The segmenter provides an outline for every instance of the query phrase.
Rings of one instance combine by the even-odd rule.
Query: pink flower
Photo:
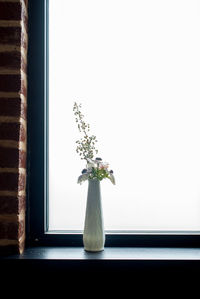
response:
[[[100,169],[108,169],[109,165],[106,161],[105,163],[100,163],[99,166]]]

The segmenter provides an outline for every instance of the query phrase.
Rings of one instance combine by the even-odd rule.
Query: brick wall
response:
[[[25,190],[26,184],[26,112],[27,84],[26,75],[27,53],[27,0],[0,0],[0,252],[15,252],[22,253],[24,249],[25,237],[25,204],[26,194]]]

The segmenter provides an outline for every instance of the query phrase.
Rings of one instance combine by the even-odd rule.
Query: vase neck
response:
[[[97,179],[89,179],[88,182],[89,180],[89,184],[93,184],[96,185],[94,184],[99,185],[100,183],[101,182]]]

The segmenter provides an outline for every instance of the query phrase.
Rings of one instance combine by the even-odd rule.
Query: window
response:
[[[107,182],[102,182],[103,205],[105,228],[109,233],[107,239],[108,244],[116,244],[123,239],[128,244],[135,244],[140,241],[156,245],[162,240],[173,239],[174,244],[186,240],[198,240],[200,222],[199,211],[200,163],[199,154],[200,144],[198,136],[200,121],[198,117],[199,99],[200,60],[198,56],[200,45],[198,35],[200,24],[198,13],[200,8],[198,1],[128,1],[77,1],[57,1],[51,0],[40,4],[43,8],[40,20],[45,29],[40,34],[40,39],[48,42],[43,44],[41,59],[47,57],[47,64],[43,63],[38,67],[34,65],[37,71],[44,65],[44,72],[39,74],[46,79],[40,81],[39,93],[48,101],[43,101],[43,106],[39,113],[35,110],[38,119],[37,138],[40,133],[40,143],[33,145],[33,138],[29,137],[32,147],[31,160],[40,158],[40,165],[35,165],[30,184],[39,187],[30,194],[32,210],[36,213],[36,209],[40,206],[38,213],[40,221],[32,220],[32,227],[36,227],[34,237],[41,236],[47,239],[73,240],[76,244],[80,243],[83,226],[87,189],[87,183],[81,186],[77,185],[77,177],[84,166],[75,151],[75,145],[78,135],[72,109],[74,100],[82,102],[84,112],[91,125],[92,130],[99,140],[99,151],[104,159],[108,160],[114,169],[117,183],[114,187]],[[35,131],[35,125],[31,125],[32,137]],[[34,194],[38,204],[32,202]],[[31,105],[42,105],[38,98],[38,102]],[[41,49],[41,45],[35,44],[35,48]],[[32,113],[32,123],[36,122]],[[49,4],[49,13],[45,10]]]

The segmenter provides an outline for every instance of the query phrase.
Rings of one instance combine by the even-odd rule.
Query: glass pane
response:
[[[105,180],[101,184],[105,230],[200,230],[200,87],[200,2],[196,0],[98,0],[50,0],[49,31],[49,176],[49,230],[83,230],[87,193],[87,181],[81,186],[77,184],[77,179],[85,165],[76,152],[76,140],[80,138],[72,110],[74,101],[81,102],[86,121],[90,123],[92,133],[97,136],[98,142],[99,156],[110,164],[110,168],[114,170],[116,186]]]

